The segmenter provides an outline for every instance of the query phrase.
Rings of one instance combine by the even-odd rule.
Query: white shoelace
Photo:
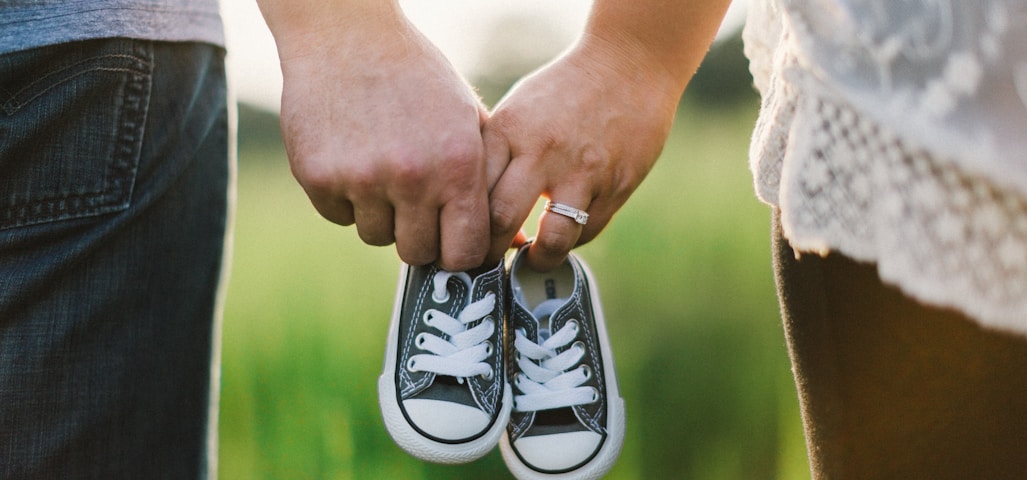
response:
[[[559,330],[546,337],[546,328],[540,328],[540,338],[543,343],[535,343],[527,338],[521,328],[515,332],[515,349],[517,353],[517,363],[521,372],[514,377],[514,385],[523,394],[515,396],[513,410],[521,412],[538,411],[591,403],[597,401],[598,393],[594,387],[580,386],[592,377],[592,372],[585,364],[573,369],[583,357],[586,352],[583,342],[576,342],[561,353],[557,353],[557,349],[564,347],[574,341],[580,328],[577,320],[571,319]],[[549,316],[555,308],[547,301],[537,307],[533,313],[536,318],[543,319]]]
[[[414,355],[408,360],[407,368],[412,371],[421,371],[456,377],[462,382],[464,378],[478,375],[488,379],[492,377],[492,367],[484,361],[493,353],[494,347],[487,341],[496,327],[495,320],[488,316],[493,310],[495,303],[495,293],[489,292],[483,298],[471,303],[461,310],[456,318],[434,309],[426,310],[421,320],[431,327],[445,334],[449,340],[423,331],[415,340],[415,346],[419,349],[430,353]],[[447,281],[454,276],[462,280],[470,289],[472,283],[470,278],[465,272],[455,273],[440,271],[433,277],[433,300],[440,303],[447,301],[449,296]],[[483,322],[469,329],[467,325],[484,318]]]

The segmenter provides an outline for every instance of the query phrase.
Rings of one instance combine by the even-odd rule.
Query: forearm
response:
[[[658,82],[679,96],[702,61],[722,21],[731,0],[596,0],[579,48],[595,51],[612,67],[644,77],[646,81]]]
[[[328,42],[342,46],[348,43],[357,46],[376,36],[385,41],[390,33],[400,31],[396,26],[405,22],[398,0],[256,0],[264,17],[276,41],[281,59],[286,62]]]

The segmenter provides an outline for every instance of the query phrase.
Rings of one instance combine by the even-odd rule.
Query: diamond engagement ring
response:
[[[573,219],[577,224],[584,225],[587,223],[589,215],[585,211],[563,204],[551,201],[546,201],[545,210],[551,212]]]

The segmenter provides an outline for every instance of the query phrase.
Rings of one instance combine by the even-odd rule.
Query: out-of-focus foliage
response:
[[[473,82],[487,105],[495,105],[510,88],[521,78],[558,56],[570,40],[564,37],[543,19],[532,17],[516,17],[505,19],[494,27],[480,49],[478,66]],[[695,108],[706,109],[733,109],[756,104],[759,96],[752,85],[752,77],[748,69],[748,61],[743,52],[743,46],[740,29],[715,41],[699,69],[691,80],[681,102]]]
[[[748,68],[748,61],[743,52],[743,44],[740,31],[739,31],[714,43],[696,74],[691,80],[685,92],[683,103],[687,103],[696,108],[711,109],[730,109],[758,103],[758,95],[752,84],[752,77]]]

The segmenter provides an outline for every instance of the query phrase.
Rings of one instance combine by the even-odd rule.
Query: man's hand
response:
[[[477,97],[436,47],[405,19],[395,2],[324,2],[304,0],[261,0],[261,8],[278,44],[283,73],[282,126],[292,171],[322,217],[341,225],[355,225],[362,241],[376,246],[394,243],[401,260],[416,265],[438,262],[444,269],[462,271],[481,265],[489,247],[488,191],[503,166],[487,171],[481,129],[488,115]]]

